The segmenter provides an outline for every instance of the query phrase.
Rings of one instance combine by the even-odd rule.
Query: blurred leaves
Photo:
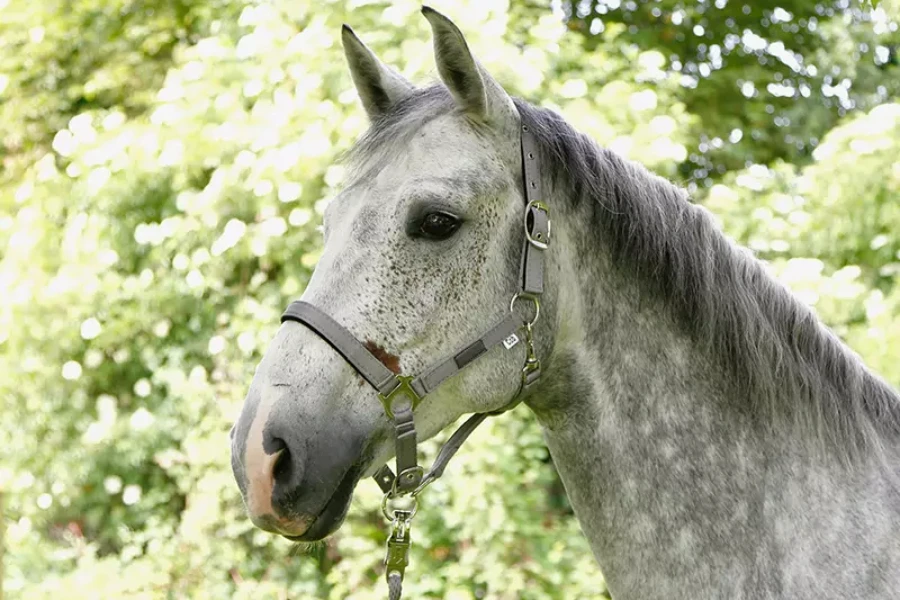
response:
[[[416,2],[141,2],[84,0],[46,3],[0,0],[0,373],[2,407],[0,485],[9,494],[5,592],[11,597],[383,598],[382,547],[386,535],[375,487],[361,483],[347,523],[333,540],[305,552],[251,527],[230,472],[228,435],[255,367],[287,301],[302,291],[319,256],[321,210],[342,182],[338,158],[367,125],[344,65],[339,42],[340,24],[350,22],[370,46],[407,76],[422,83],[434,77],[430,33]],[[760,104],[728,91],[688,87],[670,57],[675,51],[686,66],[694,16],[666,26],[672,40],[651,22],[637,35],[625,21],[608,20],[603,33],[587,42],[570,20],[537,3],[437,2],[460,25],[481,60],[511,92],[557,110],[599,142],[677,181],[694,168],[697,144],[740,126],[752,144],[721,143],[723,170],[699,199],[721,218],[728,233],[754,250],[877,369],[897,385],[900,344],[898,156],[898,105],[883,102],[895,92],[871,95],[841,115],[785,100],[784,109],[808,116],[804,131],[822,140],[804,156],[786,151],[771,134],[754,137]],[[494,420],[476,433],[443,480],[430,489],[417,529],[407,594],[423,598],[604,598],[602,578],[577,527],[534,420],[524,409]],[[868,24],[836,13],[820,20],[829,37],[804,46],[823,64],[850,63],[846,45],[865,38]],[[782,68],[755,60],[734,63],[762,82]],[[894,85],[869,66],[867,90]],[[892,36],[896,3],[884,0],[884,24]],[[642,15],[665,3],[634,3]]]
[[[798,164],[808,163],[818,142],[848,111],[867,110],[898,95],[900,78],[897,56],[900,32],[896,18],[900,15],[900,1],[889,0],[873,5],[852,0],[767,0],[754,2],[727,0],[662,0],[645,3],[631,0],[570,0],[564,3],[570,29],[581,38],[587,51],[606,45],[612,31],[625,43],[661,53],[664,69],[678,74],[681,86],[678,96],[698,119],[687,161],[682,162],[680,175],[693,186],[710,187],[726,173],[746,166],[782,160]]]
[[[900,330],[900,239],[895,232],[900,231],[900,170],[900,103],[888,103],[854,116],[828,133],[814,152],[814,162],[801,169],[783,162],[768,166],[758,165],[726,176],[722,184],[711,187],[704,204],[724,223],[725,231],[769,261],[773,273],[783,281],[864,358],[869,366],[895,386],[900,385],[898,334]]]

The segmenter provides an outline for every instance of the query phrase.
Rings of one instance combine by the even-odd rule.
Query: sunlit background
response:
[[[254,369],[287,301],[301,292],[319,255],[321,210],[343,181],[336,159],[367,126],[339,48],[340,25],[347,21],[380,56],[416,82],[435,79],[430,32],[416,2],[277,0],[264,1],[0,0],[0,485],[5,533],[2,579],[5,598],[385,598],[381,561],[386,533],[374,484],[361,483],[347,523],[335,538],[307,553],[250,526],[230,472],[228,433]],[[900,385],[900,71],[898,64],[900,0],[881,0],[877,9],[849,0],[819,2],[762,0],[525,2],[434,0],[433,5],[458,22],[479,58],[511,92],[558,111],[599,142],[683,185],[718,217],[728,235],[750,248],[877,371]],[[406,587],[407,598],[590,599],[605,597],[602,578],[580,533],[532,418],[524,407],[480,429],[441,481],[432,487],[418,521]]]

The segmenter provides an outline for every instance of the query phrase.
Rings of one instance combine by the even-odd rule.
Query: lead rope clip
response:
[[[533,327],[540,317],[540,299],[537,295],[524,292],[520,292],[514,295],[510,303],[510,311],[514,312],[516,302],[522,300],[531,302],[534,310],[532,318],[524,323],[524,339],[526,350],[526,360],[522,370],[522,379],[519,394],[540,378],[541,372],[541,363],[536,353],[533,331]]]
[[[527,387],[540,375],[541,363],[536,354],[535,350],[532,327],[532,323],[525,324],[525,337],[527,354],[525,363],[522,370],[522,379],[523,385]]]
[[[385,569],[385,575],[389,591],[389,600],[400,600],[402,589],[402,583],[406,568],[409,563],[409,552],[411,545],[411,528],[412,520],[417,511],[417,502],[415,497],[410,495],[397,496],[389,492],[384,497],[382,505],[383,513],[391,522],[391,534],[386,542]],[[403,508],[393,508],[391,504],[402,500],[404,504]]]

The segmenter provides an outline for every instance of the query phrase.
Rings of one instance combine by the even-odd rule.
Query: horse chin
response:
[[[300,535],[282,535],[287,539],[298,542],[315,542],[323,540],[335,532],[342,524],[348,512],[354,489],[360,477],[361,469],[353,466],[344,476],[338,485],[334,493],[304,533]]]

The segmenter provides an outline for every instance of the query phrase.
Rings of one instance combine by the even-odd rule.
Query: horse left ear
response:
[[[423,15],[427,18],[433,30],[435,56],[439,75],[457,102],[470,117],[493,124],[518,123],[518,113],[512,100],[499,83],[479,64],[470,51],[463,35],[454,23],[440,13],[425,5],[422,9]]]
[[[414,91],[414,86],[400,75],[382,63],[356,35],[349,26],[344,25],[342,29],[343,46],[351,75],[361,101],[371,121],[375,121],[389,111],[394,104]]]

